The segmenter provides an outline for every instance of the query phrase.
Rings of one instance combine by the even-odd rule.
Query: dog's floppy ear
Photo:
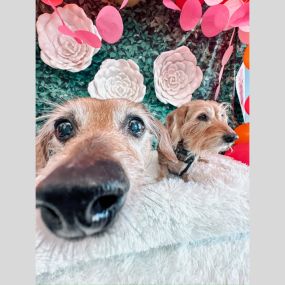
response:
[[[52,135],[47,124],[45,124],[41,129],[39,132],[39,133],[36,138],[36,169],[37,171],[45,166],[48,160],[49,155],[48,152],[48,146],[49,142],[51,139]]]
[[[175,147],[181,139],[181,128],[185,121],[186,115],[188,110],[188,106],[183,106],[181,107],[180,107],[169,114],[166,119],[166,126],[168,130],[170,137]]]
[[[158,120],[154,118],[150,115],[150,123],[152,132],[158,140],[158,148],[161,153],[169,160],[173,162],[178,162],[177,158],[174,152],[172,143],[168,132],[165,126]]]

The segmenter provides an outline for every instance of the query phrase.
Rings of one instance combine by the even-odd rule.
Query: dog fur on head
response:
[[[216,101],[206,100],[195,100],[176,109],[168,115],[166,125],[177,156],[180,162],[175,164],[166,159],[163,154],[160,153],[160,162],[162,166],[161,176],[165,176],[169,171],[175,174],[180,174],[185,167],[187,159],[191,156],[195,162],[196,160],[207,153],[219,153],[228,150],[237,138],[236,134],[228,124],[228,120],[227,111],[228,105],[224,103],[217,103]],[[187,177],[187,172],[183,177],[185,180],[189,180]]]
[[[152,134],[158,139],[158,147],[163,154],[171,161],[176,161],[176,157],[166,128],[148,112],[142,104],[123,99],[98,100],[91,98],[80,98],[68,101],[64,104],[59,106],[50,114],[48,119],[41,129],[36,139],[36,161],[37,183],[49,175],[56,167],[70,159],[74,156],[84,152],[95,159],[107,156],[115,160],[119,160],[126,172],[132,184],[140,184],[148,180],[145,176],[145,172],[151,150]],[[67,119],[73,122],[76,129],[75,133],[70,139],[63,143],[58,140],[55,134],[55,125],[57,120]],[[131,135],[128,131],[127,127],[128,121],[132,118],[139,118],[145,126],[145,130],[142,136],[138,138]]]

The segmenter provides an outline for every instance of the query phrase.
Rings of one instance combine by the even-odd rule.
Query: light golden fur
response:
[[[41,129],[36,139],[36,156],[37,184],[50,174],[54,170],[61,165],[71,163],[73,157],[80,157],[84,152],[84,157],[88,156],[90,160],[108,159],[120,162],[126,173],[130,181],[131,188],[140,186],[150,181],[146,175],[146,170],[148,166],[150,153],[152,149],[151,143],[153,134],[157,138],[160,152],[171,161],[176,161],[176,157],[173,151],[168,133],[163,125],[157,120],[152,117],[142,104],[132,102],[123,99],[103,100],[98,100],[90,98],[81,98],[66,102],[66,103],[57,107],[49,116],[47,121]],[[54,125],[56,120],[60,118],[70,118],[71,116],[76,123],[76,135],[64,143],[59,142],[55,135]],[[145,132],[141,138],[132,137],[127,131],[124,125],[125,119],[130,115],[134,115],[140,117],[145,124]],[[88,161],[83,161],[77,160],[77,163],[88,163]]]
[[[174,149],[176,149],[179,142],[183,140],[183,145],[186,150],[196,155],[196,157],[203,161],[202,156],[208,153],[218,153],[226,150],[230,148],[232,144],[226,143],[223,139],[223,135],[228,134],[236,134],[228,124],[228,120],[227,111],[228,105],[223,103],[218,103],[215,101],[195,100],[188,103],[175,110],[168,115],[166,125],[170,135]],[[160,155],[160,162],[162,166],[161,177],[168,175],[168,170],[173,173],[179,174],[186,164],[180,160],[179,163],[173,163],[166,158],[161,152]],[[202,121],[197,118],[201,115],[204,114],[208,117],[208,121]],[[191,175],[188,171],[182,178],[187,181],[191,179]]]

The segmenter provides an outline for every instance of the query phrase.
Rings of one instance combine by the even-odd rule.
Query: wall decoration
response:
[[[168,103],[178,107],[190,101],[192,97],[192,93],[200,86],[203,78],[203,73],[199,66],[198,67],[196,58],[187,46],[183,46],[173,50],[161,53],[154,62],[154,81],[156,96],[162,103],[166,104]]]
[[[238,29],[239,38],[244,43],[249,44],[249,11],[250,9],[249,0],[207,0],[203,1],[197,0],[163,0],[163,4],[168,8],[180,12],[180,20],[179,20],[182,30],[187,31],[193,30],[201,22],[201,29],[203,34],[207,37],[214,37],[220,34],[221,32],[233,29],[233,33],[228,48],[225,53],[220,72],[218,85],[216,89],[214,99],[217,100],[220,92],[220,85],[225,65],[230,58],[233,51],[232,41],[235,30]],[[244,56],[244,62],[249,69],[248,51],[246,52]],[[202,4],[209,6],[202,14]]]
[[[144,83],[144,79],[140,71],[138,65],[134,61],[121,59],[117,60],[111,59],[106,59],[101,65],[99,70],[96,74],[93,80],[89,83],[88,87],[88,91],[91,97],[99,99],[125,98],[136,102],[140,102],[143,100],[146,90]]]
[[[100,40],[100,36],[92,21],[87,17],[83,9],[74,4],[70,4],[57,8],[57,11],[61,14],[60,18],[55,10],[52,14],[46,13],[39,16],[36,25],[38,36],[38,42],[41,49],[41,59],[48,65],[54,68],[67,70],[73,72],[77,72],[83,70],[88,67],[91,63],[93,55],[97,53],[100,48],[95,48],[85,43],[79,43],[80,39],[75,36],[68,36],[64,34],[72,30],[76,30],[84,36],[84,31],[88,31],[94,33]],[[60,31],[60,26],[62,30]]]

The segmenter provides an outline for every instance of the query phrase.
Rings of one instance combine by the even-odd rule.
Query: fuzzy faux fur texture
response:
[[[220,155],[207,156],[209,163],[197,163],[191,170],[194,181],[186,183],[177,177],[168,179],[129,193],[126,203],[112,228],[106,233],[77,242],[69,242],[57,238],[48,232],[38,216],[37,220],[36,257],[37,284],[61,285],[124,284],[161,284],[249,284],[249,170],[247,166]]]

